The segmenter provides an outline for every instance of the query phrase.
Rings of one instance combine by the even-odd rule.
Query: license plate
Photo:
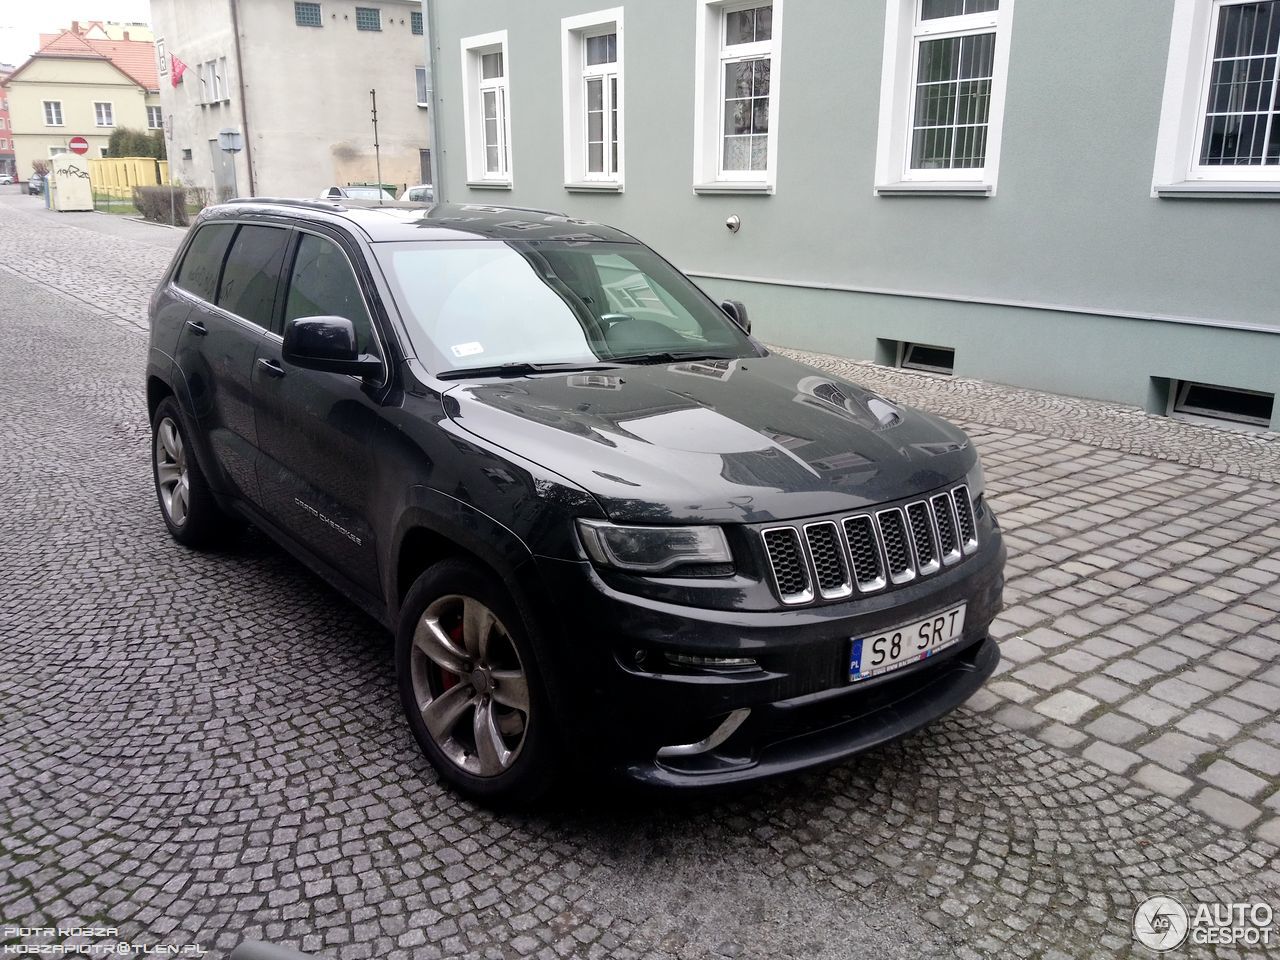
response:
[[[853,639],[849,663],[849,680],[853,682],[880,675],[926,658],[955,643],[962,637],[966,606],[962,604],[922,620],[869,637]]]

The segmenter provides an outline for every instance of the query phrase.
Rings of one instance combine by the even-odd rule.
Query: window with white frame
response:
[[[695,190],[736,189],[772,190],[776,181],[776,169],[782,13],[783,1],[725,2],[698,0],[695,89]]]
[[[5,117],[0,117],[0,130],[6,129],[7,125],[7,121]]]
[[[162,107],[158,106],[150,105],[146,107],[149,129],[161,129],[163,125]]]
[[[415,76],[417,104],[420,107],[429,107],[429,91],[427,67],[415,67]]]
[[[464,116],[468,182],[480,185],[507,187],[511,184],[511,164],[509,90],[509,68],[506,30],[495,33],[461,39],[464,91]]]
[[[562,19],[562,59],[565,185],[571,189],[621,189],[623,177],[622,110],[623,91],[622,72],[622,49],[623,9],[614,9]]]
[[[44,101],[43,106],[45,125],[50,126],[63,126],[62,101]]]
[[[109,102],[94,102],[95,122],[96,126],[103,127],[114,126],[113,109],[113,104]]]
[[[876,192],[953,192],[994,193],[997,178],[1014,0],[887,0],[876,175]]]
[[[1274,190],[1280,183],[1280,0],[1176,0],[1153,185],[1154,193],[1212,191],[1217,183],[1232,191]]]

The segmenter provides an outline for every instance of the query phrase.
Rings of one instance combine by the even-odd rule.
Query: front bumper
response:
[[[539,559],[546,596],[553,598],[555,671],[568,682],[554,685],[561,691],[579,691],[566,706],[567,726],[589,756],[602,756],[629,779],[666,787],[696,788],[743,782],[837,761],[916,730],[965,702],[995,670],[1000,652],[987,630],[1002,605],[1004,545],[993,527],[977,553],[955,567],[922,581],[879,595],[860,596],[843,603],[766,611],[726,611],[684,606],[621,592],[606,584],[588,562]],[[968,604],[962,639],[934,655],[879,677],[848,683],[850,641],[923,619],[962,602]],[[735,710],[752,711],[730,736],[710,750],[687,756],[658,757],[661,747],[706,741]],[[756,668],[712,669],[673,665],[667,655],[754,659]]]

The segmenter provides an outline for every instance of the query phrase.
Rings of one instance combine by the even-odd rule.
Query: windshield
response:
[[[468,241],[460,242],[384,242],[374,246],[392,284],[418,354],[435,372],[516,364],[585,364],[653,358],[740,357],[757,355],[748,337],[688,279],[643,245],[631,243],[547,241]]]

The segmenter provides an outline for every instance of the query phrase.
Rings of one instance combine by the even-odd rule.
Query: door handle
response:
[[[264,372],[273,377],[279,378],[285,376],[285,369],[277,362],[267,358],[259,358],[257,361],[258,366],[264,370]]]
[[[202,322],[194,320],[187,320],[186,324],[196,335],[203,336],[207,334],[207,330],[205,326]]]

